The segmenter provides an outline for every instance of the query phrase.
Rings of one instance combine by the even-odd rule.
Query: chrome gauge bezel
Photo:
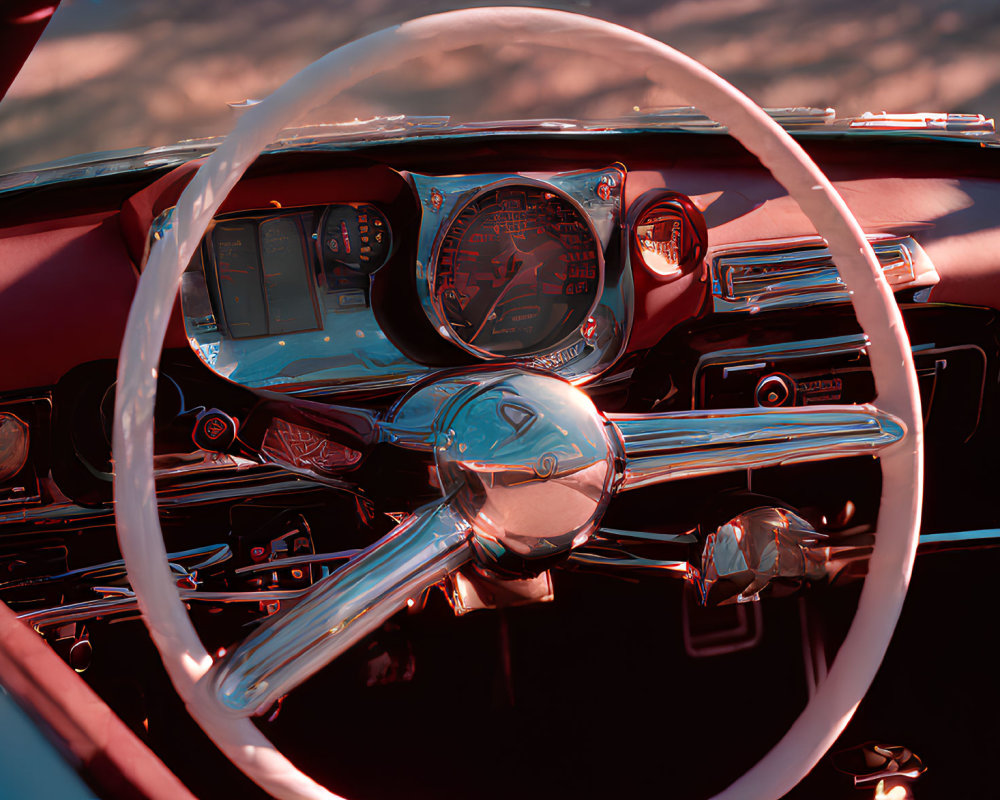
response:
[[[549,370],[577,383],[592,379],[613,363],[624,349],[632,317],[633,294],[629,260],[624,247],[612,254],[610,249],[621,245],[622,201],[625,171],[619,163],[604,169],[556,173],[521,173],[438,176],[407,173],[421,206],[421,215],[415,273],[418,296],[425,314],[442,338],[483,362],[514,362]],[[598,288],[583,322],[561,340],[544,348],[515,355],[494,353],[464,341],[453,329],[435,295],[438,259],[446,236],[459,216],[469,205],[488,193],[513,185],[533,186],[551,192],[569,204],[585,221],[598,247]]]

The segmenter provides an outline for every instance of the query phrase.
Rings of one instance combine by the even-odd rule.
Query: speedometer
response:
[[[432,286],[432,299],[441,320],[466,349],[493,356],[520,355],[543,351],[569,336],[587,318],[601,292],[602,276],[601,250],[588,219],[570,199],[546,187],[528,184],[508,184],[482,193],[459,210],[440,241]]]

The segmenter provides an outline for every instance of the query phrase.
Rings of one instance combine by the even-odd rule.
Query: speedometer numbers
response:
[[[575,331],[586,319],[601,292],[601,250],[586,215],[570,199],[543,186],[528,184],[509,184],[482,192],[455,214],[438,247],[431,292],[439,317],[466,349],[492,356],[523,355],[552,347]]]

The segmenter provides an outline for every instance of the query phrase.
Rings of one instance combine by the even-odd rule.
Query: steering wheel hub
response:
[[[435,456],[442,489],[454,507],[470,524],[476,553],[484,566],[519,574],[535,574],[586,541],[598,525],[610,499],[623,451],[619,436],[586,394],[560,378],[515,369],[484,375],[482,380],[458,393],[443,409],[438,417]]]

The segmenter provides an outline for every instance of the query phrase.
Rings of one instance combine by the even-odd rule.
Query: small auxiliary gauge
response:
[[[369,274],[384,264],[391,250],[391,231],[385,215],[375,206],[369,204],[335,205],[328,208],[321,225],[320,234],[324,264],[333,264],[364,274]]]
[[[677,193],[656,190],[642,197],[636,205],[641,210],[633,217],[631,243],[633,259],[641,261],[649,271],[660,278],[671,279],[689,273],[701,264],[707,248],[707,228],[701,212],[687,196]]]

